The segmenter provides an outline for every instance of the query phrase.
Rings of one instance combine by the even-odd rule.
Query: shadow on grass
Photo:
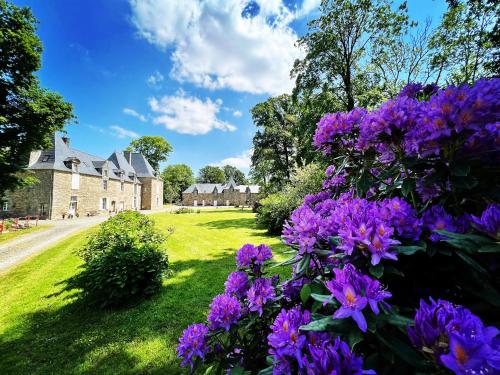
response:
[[[226,252],[215,258],[208,260],[191,260],[175,262],[170,265],[175,274],[165,282],[159,293],[135,306],[124,309],[112,310],[101,310],[88,307],[83,301],[74,297],[67,301],[67,293],[53,294],[44,298],[43,305],[39,310],[18,317],[16,325],[5,331],[0,338],[0,374],[94,374],[153,373],[172,374],[181,373],[178,361],[175,356],[175,349],[179,335],[186,326],[194,322],[204,321],[212,297],[223,292],[223,284],[227,276],[234,268],[234,252]],[[52,308],[61,304],[65,304],[59,308]],[[66,288],[62,284],[57,287]]]

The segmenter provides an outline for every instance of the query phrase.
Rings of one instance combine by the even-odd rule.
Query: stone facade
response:
[[[60,143],[60,139],[54,139],[54,149],[46,152],[37,151],[32,153],[28,169],[31,174],[38,179],[37,183],[29,187],[6,193],[0,205],[0,216],[6,217],[33,216],[49,219],[54,219],[72,216],[84,216],[108,214],[114,212],[143,209],[152,210],[161,208],[163,204],[163,180],[153,170],[141,154],[127,154],[128,159],[121,153],[115,153],[107,160],[96,157],[70,148]],[[57,160],[62,158],[63,162],[58,164]]]
[[[236,185],[233,180],[225,184],[195,184],[191,186],[183,192],[183,198],[182,203],[186,206],[253,206],[257,199],[259,187],[255,185]]]

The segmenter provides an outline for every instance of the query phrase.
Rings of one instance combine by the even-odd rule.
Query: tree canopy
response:
[[[199,174],[196,182],[203,183],[224,183],[226,180],[224,172],[222,168],[215,166],[207,165],[199,170]]]
[[[224,165],[223,169],[225,176],[225,180],[228,181],[232,178],[233,178],[236,184],[239,185],[244,185],[248,183],[247,179],[245,175],[242,171],[235,167],[230,165]]]
[[[62,130],[67,123],[74,118],[72,111],[72,105],[64,100],[60,95],[40,87],[40,83],[35,74],[41,66],[42,42],[36,34],[36,27],[37,21],[28,7],[18,7],[4,0],[0,0],[0,182],[0,196],[8,189],[12,189],[27,181],[26,175],[20,173],[27,165],[29,153],[33,150],[50,147],[50,136],[56,131]]]
[[[160,162],[166,161],[169,155],[173,150],[172,146],[170,144],[164,137],[160,136],[143,136],[139,138],[134,140],[130,144],[129,149],[143,154],[149,162],[155,171],[159,171]]]
[[[192,169],[186,164],[176,164],[172,165],[165,167],[161,175],[163,179],[164,183],[164,192],[165,200],[170,202],[182,199],[182,192],[187,188],[194,183],[195,180]]]

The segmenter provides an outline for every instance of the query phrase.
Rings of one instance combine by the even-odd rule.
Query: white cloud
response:
[[[164,80],[164,77],[160,72],[156,71],[151,75],[149,76],[147,80],[147,84],[151,87],[157,88],[161,88],[161,85]]]
[[[251,157],[253,153],[253,149],[249,149],[244,151],[240,154],[236,156],[226,158],[222,160],[217,163],[215,163],[215,165],[220,166],[230,165],[243,170],[247,171],[250,169],[251,165]]]
[[[123,111],[123,113],[136,118],[140,120],[142,122],[146,122],[147,120],[145,116],[130,108],[124,108]]]
[[[126,129],[116,125],[113,125],[108,128],[112,130],[112,134],[119,138],[137,138],[140,136],[136,132]]]
[[[238,118],[242,116],[242,112],[238,110],[237,110],[233,112],[233,116]]]
[[[222,131],[235,131],[236,127],[229,123],[221,120],[216,117],[219,112],[222,104],[222,100],[218,99],[214,101],[207,97],[204,101],[198,98],[187,96],[182,91],[174,96],[165,96],[158,99],[153,97],[149,100],[149,104],[152,111],[158,114],[153,119],[154,124],[160,124],[171,130],[184,134],[199,135],[208,133],[213,129],[218,129]]]
[[[289,76],[294,60],[302,56],[302,52],[293,45],[298,37],[290,25],[293,20],[303,16],[317,6],[318,0],[305,0],[300,8],[292,11],[285,6],[281,0],[263,1],[259,3],[260,12],[252,17],[243,17],[242,12],[247,3],[240,0],[190,0],[176,1],[154,0],[129,0],[132,8],[132,18],[140,36],[163,49],[173,51],[171,57],[173,64],[171,76],[181,82],[186,81],[211,89],[229,88],[235,91],[259,94],[280,94],[291,90],[293,83]]]

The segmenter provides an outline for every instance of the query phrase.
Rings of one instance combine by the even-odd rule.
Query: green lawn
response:
[[[16,238],[28,233],[31,233],[40,230],[49,228],[51,226],[48,224],[39,224],[41,225],[31,227],[26,229],[23,229],[16,231],[5,233],[0,234],[0,244],[8,240]]]
[[[146,374],[173,374],[181,372],[175,354],[178,336],[188,324],[204,320],[210,302],[213,296],[222,292],[225,279],[234,268],[234,251],[246,242],[270,244],[279,261],[287,257],[281,253],[285,248],[277,237],[266,236],[262,230],[256,229],[254,215],[249,211],[219,209],[193,214],[157,214],[153,216],[160,228],[175,226],[175,232],[167,242],[168,253],[174,275],[165,281],[161,292],[154,297],[136,306],[120,310],[96,311],[85,306],[74,296],[74,291],[65,291],[66,280],[77,272],[80,261],[73,253],[84,243],[86,234],[76,235],[20,265],[8,273],[0,276],[0,374]]]

